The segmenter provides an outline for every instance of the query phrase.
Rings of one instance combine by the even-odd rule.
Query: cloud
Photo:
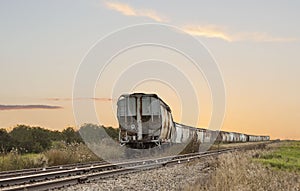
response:
[[[232,37],[228,34],[225,31],[225,29],[218,26],[212,25],[190,25],[182,27],[185,32],[194,36],[201,36],[211,38],[217,38],[222,39],[229,42],[233,41]]]
[[[166,18],[161,16],[154,11],[153,10],[145,9],[141,9],[139,10],[130,6],[126,4],[117,2],[113,2],[105,1],[104,3],[106,7],[112,10],[119,12],[124,15],[129,16],[147,17],[158,22],[166,22],[167,20]]]
[[[64,107],[59,106],[43,105],[0,105],[0,110],[20,110],[37,109],[61,109]]]
[[[293,38],[289,38],[275,37],[266,33],[253,32],[249,32],[233,33],[228,32],[227,28],[214,25],[187,25],[182,27],[183,31],[194,36],[201,36],[209,38],[216,38],[224,40],[230,42],[242,41],[263,42],[294,42],[299,40],[300,39]]]
[[[196,36],[200,36],[208,38],[214,38],[221,39],[228,42],[237,42],[241,41],[258,42],[297,42],[300,40],[296,38],[291,38],[277,37],[266,33],[258,32],[237,32],[235,33],[230,31],[225,27],[214,25],[209,24],[207,25],[185,25],[182,27],[183,31],[191,35]],[[156,12],[152,10],[146,9],[137,9],[127,4],[118,2],[104,1],[104,4],[108,9],[116,11],[124,15],[128,16],[147,17],[156,21],[161,22],[168,22],[167,18],[161,16]]]
[[[111,98],[104,98],[96,97],[94,98],[72,98],[74,99],[70,98],[45,98],[46,100],[51,101],[67,101],[78,100],[76,101],[85,100],[92,100],[106,102],[113,101],[113,99]]]

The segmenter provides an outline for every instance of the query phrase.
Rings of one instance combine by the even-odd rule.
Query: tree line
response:
[[[55,131],[38,127],[33,127],[25,125],[18,125],[8,132],[6,129],[0,129],[0,153],[6,153],[12,150],[16,150],[20,153],[39,153],[44,151],[50,148],[53,141],[63,141],[67,143],[75,142],[79,143],[83,142],[78,131],[73,129],[75,128],[69,127],[60,132],[56,130]]]
[[[62,141],[67,144],[76,143],[84,143],[80,135],[79,131],[78,131],[71,127],[66,127],[63,131],[51,130],[39,127],[33,127],[26,125],[18,125],[11,130],[10,132],[5,129],[0,129],[0,153],[7,153],[12,151],[12,150],[16,151],[20,153],[39,153],[44,151],[50,148],[53,142],[58,141]],[[80,129],[89,130],[87,131],[92,132],[93,136],[97,136],[95,138],[101,139],[102,138],[100,134],[95,132],[95,129],[104,129],[108,135],[114,139],[118,139],[118,129],[90,124],[84,124]]]

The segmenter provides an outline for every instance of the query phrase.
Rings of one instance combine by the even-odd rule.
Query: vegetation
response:
[[[9,134],[5,129],[0,129],[0,148],[2,152],[2,153],[6,153],[8,151],[12,150],[12,149],[14,145],[13,139],[12,138]]]
[[[8,132],[6,129],[0,129],[0,171],[9,170],[14,170],[27,168],[44,167],[49,166],[93,161],[100,160],[84,143],[80,135],[80,132],[71,127],[66,128],[62,131],[53,131],[39,127],[34,127],[23,125],[18,125]],[[90,136],[95,140],[99,140],[103,139],[103,134],[99,134],[99,129],[105,130],[107,134],[114,139],[118,139],[118,130],[111,127],[105,128],[100,128],[101,126],[86,124],[80,128],[83,129],[88,130],[84,132],[90,132]],[[90,129],[98,130],[98,134]]]
[[[9,153],[13,150],[18,152],[22,154],[27,153],[40,153],[49,149],[50,149],[51,145],[53,141],[64,141],[67,143],[72,143],[74,142],[79,143],[83,142],[80,136],[78,131],[76,131],[71,127],[66,128],[61,132],[57,131],[53,131],[39,127],[34,127],[23,125],[18,125],[9,132],[7,132],[6,129],[0,129],[0,143],[1,153],[4,154]]]
[[[273,151],[267,153],[257,157],[256,161],[258,161],[264,164],[272,167],[276,169],[281,169],[290,171],[294,171],[300,173],[300,141],[287,141],[289,142],[284,142],[276,146]]]
[[[109,136],[110,137],[114,140],[118,140],[119,133],[118,129],[117,129],[110,127],[99,126],[94,124],[84,124],[80,129],[79,131],[81,136],[85,141],[85,142],[94,143],[98,143],[103,139],[105,139]]]
[[[44,153],[44,154],[47,159],[47,166],[51,166],[69,164],[86,162],[93,161],[100,161],[99,157],[89,150],[85,144],[81,143],[75,143],[67,144],[64,142],[55,142],[52,148]]]
[[[1,156],[0,159],[0,171],[15,170],[23,169],[28,168],[43,167],[45,166],[47,161],[46,157],[42,154],[24,154],[22,155],[17,152],[12,150],[11,152]]]
[[[264,157],[269,156],[273,153],[272,157],[279,152],[284,159],[293,157],[287,157],[286,155],[295,157],[300,150],[296,151],[296,148],[300,149],[297,141],[293,143],[288,143],[272,145],[270,150],[254,150],[243,152],[237,152],[221,155],[216,160],[212,159],[207,176],[200,177],[195,184],[186,185],[184,190],[188,191],[193,190],[201,191],[204,190],[221,191],[226,190],[230,191],[241,190],[283,190],[300,190],[300,174],[294,171],[278,170],[268,167],[271,165],[264,165],[265,163],[258,162],[252,158],[258,158],[265,161]]]

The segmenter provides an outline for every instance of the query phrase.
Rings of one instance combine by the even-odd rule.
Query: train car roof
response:
[[[160,100],[160,102],[162,102],[168,111],[171,112],[171,110],[169,106],[156,94],[152,94],[140,93],[133,93],[131,94],[123,94],[118,98],[120,99],[122,97],[135,97],[142,96],[140,97],[144,96],[158,98],[156,99]]]

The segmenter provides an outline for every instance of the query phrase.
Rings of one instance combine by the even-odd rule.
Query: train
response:
[[[267,141],[271,140],[269,136],[264,136],[250,135],[241,133],[221,131],[215,131],[207,129],[193,127],[175,122],[174,121],[172,115],[171,108],[156,94],[134,93],[130,94],[124,94],[120,96],[117,102],[117,117],[119,125],[119,142],[121,145],[125,145],[132,148],[149,148],[166,144],[174,144],[187,143],[193,140],[201,144],[204,143],[214,143],[212,142],[225,143],[250,142]]]

